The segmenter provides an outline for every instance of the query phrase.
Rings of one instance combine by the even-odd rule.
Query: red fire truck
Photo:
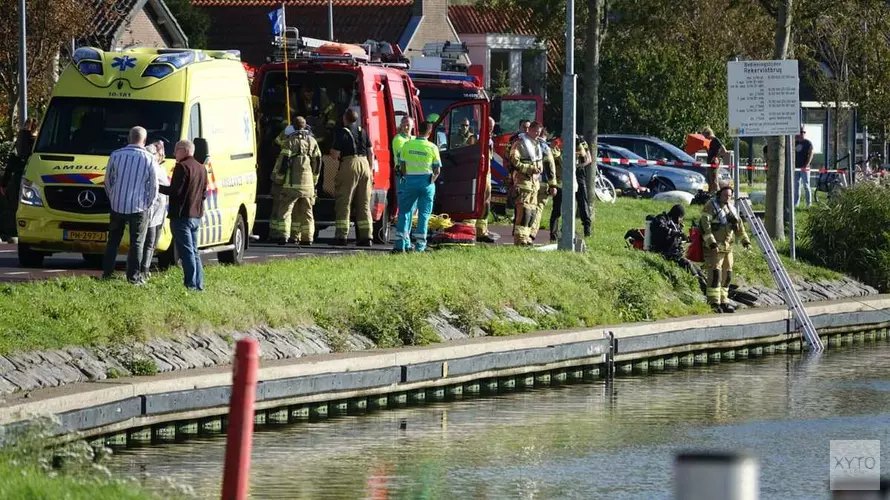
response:
[[[517,131],[520,120],[525,119],[543,122],[543,98],[536,95],[508,95],[491,98],[482,85],[482,65],[467,65],[460,60],[468,55],[467,45],[449,42],[430,42],[423,47],[423,57],[413,57],[408,73],[420,92],[420,98],[425,116],[440,114],[450,105],[465,99],[487,100],[491,102],[491,116],[496,120],[494,150],[490,156],[490,169],[492,176],[492,204],[494,209],[502,211],[506,203],[507,190],[503,183],[508,171],[504,162],[510,137]]]
[[[338,164],[328,155],[334,131],[343,124],[342,117],[348,109],[356,109],[373,145],[373,187],[372,210],[375,242],[382,243],[389,241],[392,222],[397,211],[396,178],[390,146],[402,116],[409,116],[420,122],[424,115],[417,88],[407,72],[407,61],[396,47],[384,42],[367,42],[361,45],[340,43],[301,37],[296,28],[289,28],[273,41],[273,53],[268,62],[257,70],[252,87],[257,113],[259,148],[258,177],[258,211],[255,235],[264,240],[268,235],[268,222],[272,203],[270,174],[279,150],[274,140],[287,125],[287,102],[289,98],[291,112],[305,117],[322,150],[323,166],[317,189],[317,200],[314,211],[317,231],[333,225],[334,211],[335,180]],[[458,130],[450,125],[468,119],[483,133],[488,133],[489,103],[484,99],[463,99],[443,107],[437,127],[445,132],[447,141],[440,146],[443,165],[442,174],[437,182],[436,211],[457,218],[474,218],[481,215],[483,208],[482,191],[484,187],[489,151],[488,140],[469,145],[456,141]]]

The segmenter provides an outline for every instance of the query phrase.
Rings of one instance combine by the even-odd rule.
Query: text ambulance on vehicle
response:
[[[356,110],[372,144],[373,191],[371,208],[374,242],[385,243],[390,239],[391,225],[397,211],[397,180],[391,146],[402,117],[409,116],[420,122],[424,116],[416,87],[406,71],[407,65],[398,48],[384,42],[369,41],[362,44],[348,44],[301,37],[297,29],[290,27],[273,41],[274,52],[268,63],[259,68],[254,78],[252,89],[256,105],[260,156],[259,168],[257,236],[267,240],[272,201],[270,175],[280,148],[274,140],[288,125],[287,108],[289,103],[291,114],[304,116],[323,154],[323,167],[317,187],[317,199],[314,209],[316,232],[334,225],[335,180],[339,164],[329,156],[334,132],[343,126],[343,116],[348,109]],[[461,102],[455,102],[441,110],[440,126],[450,135],[440,146],[443,167],[437,186],[435,210],[455,218],[476,218],[482,213],[488,149],[487,140],[469,146],[459,139],[459,127],[449,127],[468,117],[476,130],[488,128],[489,103],[484,98]]]
[[[422,57],[411,57],[411,68],[408,72],[420,92],[420,97],[425,115],[438,114],[451,105],[462,100],[473,99],[491,101],[491,115],[496,121],[494,150],[490,156],[490,167],[492,178],[492,206],[503,207],[506,203],[507,189],[503,181],[508,173],[504,159],[508,156],[507,151],[510,137],[518,130],[519,119],[535,120],[543,124],[543,98],[535,95],[508,95],[491,98],[484,88],[482,82],[482,65],[468,65],[460,61],[461,57],[468,57],[469,52],[465,44],[446,41],[425,43]]]
[[[37,268],[53,252],[79,252],[91,263],[100,264],[108,236],[110,205],[103,183],[110,152],[126,145],[130,128],[139,125],[148,131],[148,142],[163,141],[167,158],[163,166],[172,173],[175,142],[186,138],[196,143],[196,158],[207,165],[209,184],[198,244],[203,252],[217,252],[221,263],[241,263],[255,216],[256,164],[255,127],[247,76],[237,51],[204,51],[181,49],[131,49],[120,52],[108,52],[83,46],[75,51],[72,64],[62,73],[55,87],[35,147],[24,174],[17,217],[20,265]],[[175,261],[169,224],[165,222],[158,247],[160,264],[165,267]],[[121,253],[126,253],[130,244],[125,233]]]

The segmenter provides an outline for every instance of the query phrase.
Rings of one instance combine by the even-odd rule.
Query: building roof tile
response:
[[[493,9],[471,5],[453,5],[448,7],[448,16],[458,34],[509,33],[523,35],[536,35],[531,10],[517,7]]]
[[[472,5],[453,5],[448,8],[448,17],[459,36],[471,34],[508,34],[538,36],[533,17],[533,10],[517,7],[497,8],[497,9]],[[553,75],[559,74],[561,70],[561,60],[564,53],[562,40],[549,40],[547,56],[548,60],[548,72]]]

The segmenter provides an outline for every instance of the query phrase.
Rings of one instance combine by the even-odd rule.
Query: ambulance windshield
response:
[[[141,100],[70,97],[54,97],[51,102],[46,114],[35,149],[39,153],[85,154],[107,156],[113,151],[126,145],[129,131],[133,126],[142,126],[148,131],[148,142],[162,140],[168,157],[172,157],[175,141],[179,140],[182,122],[183,103]]]

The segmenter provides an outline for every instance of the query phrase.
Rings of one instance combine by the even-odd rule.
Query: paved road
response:
[[[101,271],[90,267],[79,254],[55,254],[45,259],[44,268],[19,268],[16,245],[0,244],[0,282],[13,282],[43,280],[61,276],[101,276]],[[358,249],[351,243],[346,247],[335,247],[330,244],[333,239],[333,228],[321,231],[318,243],[308,248],[300,248],[290,245],[282,246],[259,243],[253,243],[245,256],[245,263],[255,263],[267,261],[272,259],[355,254],[362,252],[381,254],[391,251],[391,245],[377,245],[369,249]],[[491,230],[501,235],[499,243],[512,243],[509,227],[492,226]],[[204,255],[204,264],[213,265],[217,263],[215,254]],[[125,265],[125,257],[118,258],[117,268],[123,270]],[[549,235],[542,232],[539,241],[544,242]]]

